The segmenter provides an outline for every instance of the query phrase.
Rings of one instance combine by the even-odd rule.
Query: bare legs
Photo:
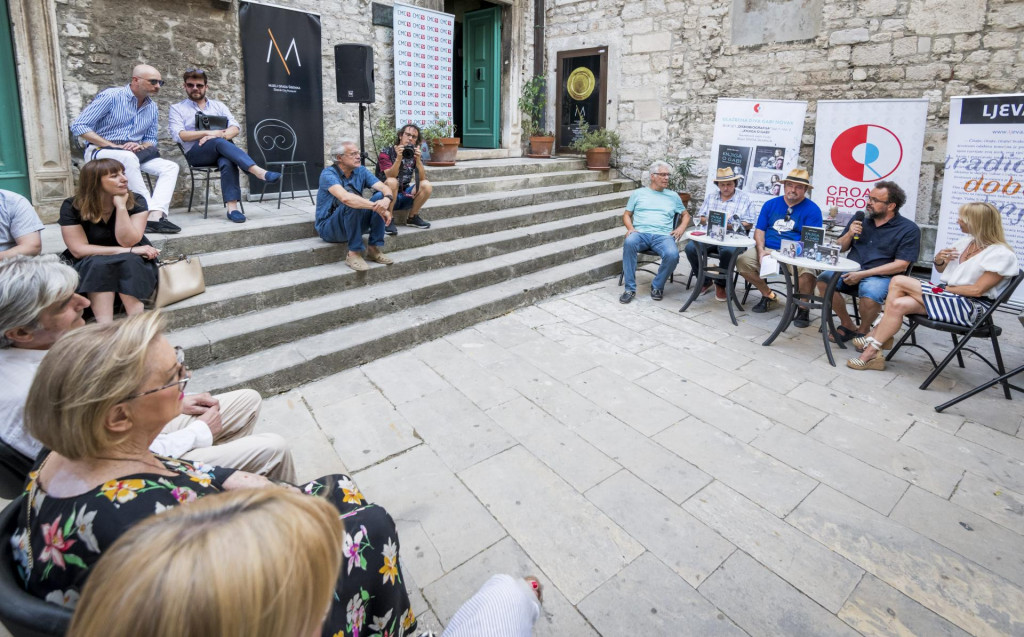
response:
[[[902,326],[903,318],[909,314],[926,314],[920,281],[904,275],[900,275],[893,278],[889,288],[885,306],[885,312],[881,321],[868,335],[876,340],[883,343],[898,332]],[[869,344],[861,354],[859,359],[866,362],[878,355],[879,351],[874,345]]]
[[[97,323],[107,323],[113,321],[114,292],[96,292],[87,294],[90,301],[94,316]],[[144,310],[144,303],[137,298],[124,294],[119,295],[128,315],[132,315],[141,314]]]

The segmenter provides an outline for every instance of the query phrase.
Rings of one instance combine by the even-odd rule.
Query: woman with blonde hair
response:
[[[115,322],[85,326],[65,335],[47,353],[37,371],[23,412],[29,434],[53,451],[36,462],[26,486],[26,497],[12,541],[21,577],[29,594],[72,608],[97,561],[126,531],[151,515],[221,492],[248,489],[287,489],[326,499],[345,522],[350,532],[331,540],[342,541],[345,564],[336,578],[334,602],[323,626],[324,635],[365,635],[369,629],[390,633],[411,632],[416,624],[401,573],[398,538],[393,519],[384,509],[368,503],[349,477],[341,475],[326,476],[300,487],[281,487],[256,474],[152,455],[148,448],[165,423],[180,413],[184,389],[190,378],[181,348],[173,348],[162,334],[164,322],[158,312],[148,312]],[[220,560],[227,575],[242,570],[237,561]],[[176,553],[179,543],[153,544],[155,550]],[[193,580],[205,588],[210,580]]]
[[[304,637],[320,634],[321,625],[332,604],[334,588],[341,567],[344,530],[336,509],[325,500],[278,489],[252,489],[208,496],[194,503],[152,516],[134,526],[107,549],[85,584],[68,634],[73,637],[177,637],[219,635],[245,635],[249,637]]]
[[[151,245],[145,235],[148,207],[144,197],[129,191],[123,165],[115,159],[95,159],[82,166],[76,195],[65,200],[60,211],[59,223],[62,236],[67,248],[63,256],[79,273],[80,281],[77,292],[89,298],[97,322],[110,322],[113,318],[115,294],[119,297],[128,315],[138,314],[144,310],[144,302],[152,296],[157,283],[157,260],[160,251]]]
[[[1004,289],[1010,278],[1019,272],[1018,260],[1005,238],[999,211],[989,202],[975,202],[962,205],[958,212],[958,225],[965,235],[952,246],[938,251],[933,260],[935,267],[941,274],[940,283],[936,284],[903,275],[892,277],[882,318],[868,336],[851,339],[861,356],[847,361],[847,367],[859,370],[881,370],[886,367],[882,351],[892,348],[895,334],[901,329],[904,316],[911,314],[924,314],[930,319],[966,326],[972,325],[978,316],[986,310]]]

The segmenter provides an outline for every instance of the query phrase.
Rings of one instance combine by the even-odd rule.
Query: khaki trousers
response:
[[[752,276],[754,278],[760,278],[760,262],[757,257],[757,251],[756,247],[751,247],[737,257],[736,269],[742,275]],[[798,268],[798,277],[806,274],[817,277],[817,270],[806,268],[801,268]]]

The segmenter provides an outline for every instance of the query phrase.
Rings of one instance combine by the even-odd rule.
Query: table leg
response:
[[[689,297],[678,312],[685,312],[694,300],[700,295],[705,279],[705,275],[707,255],[704,245],[700,242],[692,241],[695,246],[697,251],[698,271],[694,287]]]
[[[737,298],[736,299],[733,273],[739,254],[739,250],[729,250],[729,256],[726,260],[724,270],[727,304],[732,322],[736,326],[738,326],[738,321],[735,314],[733,303],[741,312],[744,309]]]
[[[795,273],[791,273],[789,264],[781,264],[786,283],[786,305],[779,323],[767,340],[763,342],[763,346],[769,346],[781,333],[787,329],[795,314],[797,305],[795,297],[793,280]]]
[[[832,315],[832,299],[834,292],[840,273],[838,272],[833,272],[825,291],[824,298],[822,299],[821,332],[823,337],[824,347],[830,364],[835,368],[836,364],[831,349],[831,344],[829,338],[830,334],[835,334],[836,342],[844,349],[846,348],[836,332]]]

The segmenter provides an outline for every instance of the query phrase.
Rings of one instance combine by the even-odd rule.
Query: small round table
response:
[[[726,235],[724,240],[711,239],[707,234],[694,234],[695,231],[689,231],[684,236],[692,241],[697,249],[698,257],[698,269],[696,281],[693,292],[678,312],[684,312],[699,295],[706,279],[722,281],[725,285],[727,293],[727,303],[732,323],[738,325],[733,305],[741,311],[744,309],[740,303],[735,293],[733,278],[733,271],[740,251],[735,251],[727,258],[720,258],[718,266],[707,266],[707,247],[712,246],[732,248],[748,248],[754,246],[755,242],[752,238],[742,235]]]
[[[787,257],[775,250],[771,253],[781,264],[786,283],[786,305],[781,319],[775,330],[762,345],[769,346],[791,323],[798,307],[810,310],[821,308],[821,325],[820,330],[828,360],[832,366],[836,366],[830,345],[829,334],[835,335],[835,342],[843,349],[847,348],[836,332],[832,315],[832,298],[841,273],[860,270],[860,264],[852,260],[840,257],[837,264],[833,265],[801,257]],[[815,296],[814,291],[810,294],[804,294],[793,291],[798,288],[794,281],[798,276],[796,270],[800,267],[833,273],[830,277],[823,297]]]

